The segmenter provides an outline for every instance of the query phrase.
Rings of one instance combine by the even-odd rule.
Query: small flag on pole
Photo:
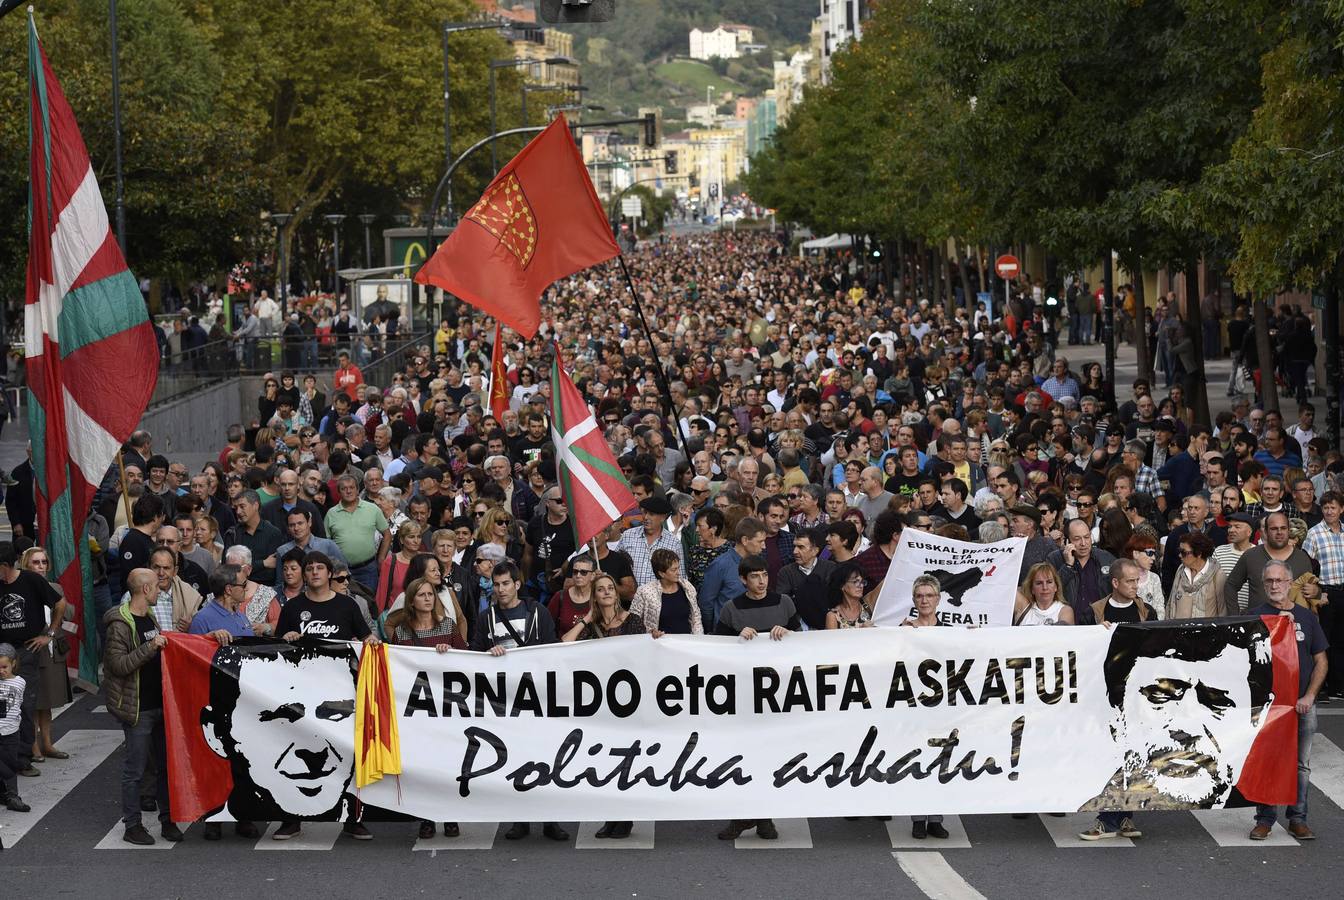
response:
[[[561,366],[559,348],[556,344],[552,366],[552,436],[556,451],[557,474],[575,534],[577,546],[581,547],[637,503],[600,429],[598,421],[575,385]]]
[[[509,396],[506,364],[505,366],[502,333],[502,327],[497,321],[492,349],[489,408],[496,421],[502,423],[504,413],[509,407]]]

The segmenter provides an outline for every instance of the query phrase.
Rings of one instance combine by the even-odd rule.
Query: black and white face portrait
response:
[[[240,655],[237,673],[237,696],[231,711],[223,707],[212,683],[211,706],[202,713],[206,741],[217,754],[230,760],[235,782],[230,803],[250,786],[256,801],[296,818],[324,816],[340,806],[354,775],[352,736],[356,686],[347,654],[294,653],[288,654]]]
[[[1186,660],[1173,655],[1137,657],[1125,683],[1115,731],[1125,751],[1127,774],[1147,781],[1166,801],[1206,807],[1223,799],[1233,786],[1255,736],[1255,728],[1247,728],[1247,722],[1258,724],[1263,706],[1254,703],[1248,677],[1251,665],[1247,650],[1228,643],[1212,659]]]

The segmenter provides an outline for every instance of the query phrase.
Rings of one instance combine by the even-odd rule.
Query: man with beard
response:
[[[1272,700],[1273,672],[1267,627],[1259,620],[1230,622],[1180,630],[1116,627],[1112,632],[1104,669],[1108,698],[1116,713],[1110,729],[1124,755],[1120,766],[1099,795],[1082,807],[1100,812],[1096,823],[1079,837],[1090,842],[1116,836],[1141,837],[1132,820],[1133,811],[1222,807],[1234,794],[1234,788],[1263,716]]]

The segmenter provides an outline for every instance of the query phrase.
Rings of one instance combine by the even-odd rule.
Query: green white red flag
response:
[[[29,20],[30,128],[30,251],[26,276],[25,335],[26,371],[30,391],[28,415],[39,532],[48,547],[54,573],[72,607],[78,634],[68,661],[87,680],[96,682],[97,656],[91,597],[92,575],[84,529],[95,491],[120,447],[139,423],[158,378],[158,348],[143,299],[111,230],[105,206],[78,125],[44,54],[31,15]]]
[[[560,364],[559,345],[554,348],[552,368],[552,437],[556,452],[557,475],[578,545],[583,546],[637,503],[603,435],[597,419],[579,391]]]

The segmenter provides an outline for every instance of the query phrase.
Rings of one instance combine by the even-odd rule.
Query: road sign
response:
[[[635,196],[627,196],[621,200],[622,215],[629,218],[641,218],[643,214],[642,198]]]
[[[1020,267],[1019,260],[1014,256],[1010,254],[1005,254],[998,257],[995,262],[995,272],[1002,278],[1009,279],[1017,277],[1020,271]]]

